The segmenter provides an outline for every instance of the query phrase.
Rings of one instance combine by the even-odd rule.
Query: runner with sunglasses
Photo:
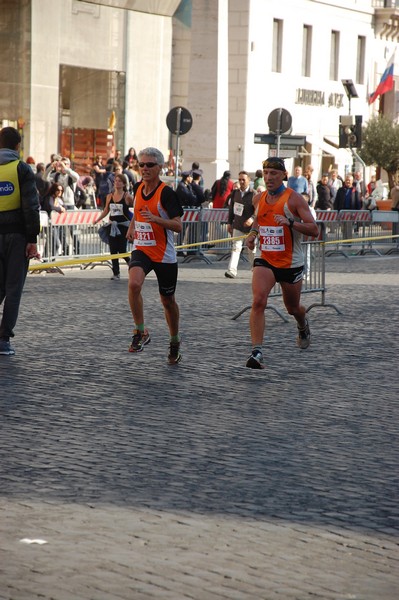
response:
[[[170,335],[168,364],[173,365],[181,361],[179,326],[179,308],[175,298],[178,270],[176,253],[174,243],[174,233],[180,233],[182,229],[181,218],[183,211],[174,190],[161,181],[160,176],[164,163],[164,156],[158,149],[150,147],[142,150],[138,155],[141,180],[133,187],[134,201],[134,215],[127,232],[127,239],[134,243],[129,268],[129,303],[135,325],[129,352],[141,352],[146,344],[150,343],[150,334],[145,326],[142,287],[148,273],[154,269],[158,282],[159,293]]]

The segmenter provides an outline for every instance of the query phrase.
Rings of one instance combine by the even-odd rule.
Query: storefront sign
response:
[[[317,90],[310,90],[299,88],[296,91],[296,95],[295,104],[303,104],[313,106],[324,106],[328,105],[330,107],[341,108],[343,105],[343,94],[339,93],[330,93],[327,98],[325,92]]]

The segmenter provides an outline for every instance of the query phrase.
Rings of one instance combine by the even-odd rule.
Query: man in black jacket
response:
[[[37,248],[37,236],[40,231],[40,205],[34,175],[29,165],[20,160],[19,153],[21,137],[17,130],[11,127],[6,127],[0,130],[0,304],[4,302],[2,318],[0,324],[0,355],[14,355],[15,351],[10,344],[10,338],[14,336],[13,330],[17,321],[20,303],[30,258],[40,258]]]
[[[245,171],[241,171],[238,176],[239,188],[232,191],[231,195],[227,200],[227,204],[229,209],[228,224],[228,233],[234,237],[242,237],[242,239],[235,240],[232,244],[232,251],[228,267],[224,277],[231,278],[236,278],[238,264],[244,240],[243,234],[249,233],[253,221],[254,209],[253,202],[254,191],[250,189],[250,179],[249,174]],[[247,248],[249,260],[252,267],[256,250],[256,246],[252,251]]]

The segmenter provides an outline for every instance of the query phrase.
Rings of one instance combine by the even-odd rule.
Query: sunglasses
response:
[[[157,164],[159,163],[154,162],[140,162],[138,163],[140,168],[145,168],[143,167],[152,168],[159,165]]]

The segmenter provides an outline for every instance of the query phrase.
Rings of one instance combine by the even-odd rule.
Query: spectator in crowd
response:
[[[334,209],[339,211],[340,210],[360,210],[362,206],[358,189],[354,182],[354,178],[352,174],[347,174],[345,178],[344,185],[338,189],[334,202]]]
[[[203,185],[201,182],[202,180],[202,170],[192,170],[192,181],[191,186],[197,200],[197,206],[201,206],[205,200],[205,195]]]
[[[230,171],[225,171],[220,179],[216,180],[212,186],[211,191],[212,200],[213,208],[218,209],[223,208],[228,197],[231,193],[233,189],[234,184],[231,179],[231,175]]]
[[[360,195],[357,187],[354,181],[353,175],[348,173],[345,178],[343,186],[338,189],[334,202],[334,209],[339,211],[342,210],[360,210],[362,207],[362,203],[360,199]],[[342,222],[342,231],[343,239],[351,239],[353,234],[352,226],[352,222]]]
[[[45,164],[41,162],[37,164],[37,168],[36,172],[34,176],[36,185],[39,195],[39,199],[41,206],[44,198],[45,198],[49,191],[50,186],[50,182],[45,178]]]
[[[304,264],[304,257],[301,243],[302,235],[317,236],[319,232],[318,227],[313,218],[308,204],[301,195],[289,188],[284,186],[283,181],[287,175],[283,158],[271,157],[263,162],[263,172],[267,191],[261,195],[256,216],[251,230],[247,238],[246,243],[250,249],[254,248],[256,237],[260,238],[261,257],[254,260],[252,284],[253,298],[250,320],[250,325],[252,344],[252,352],[246,363],[247,368],[264,369],[262,348],[265,325],[265,310],[270,292],[278,281],[281,285],[284,303],[289,314],[295,318],[298,330],[297,345],[302,349],[306,349],[310,343],[310,331],[305,308],[300,302]]]
[[[111,255],[123,253],[127,253],[127,239],[126,237],[132,216],[129,207],[133,205],[133,197],[129,194],[127,189],[128,185],[124,173],[116,173],[114,181],[114,188],[112,193],[107,196],[104,209],[95,221],[97,224],[109,214],[109,243]],[[120,272],[119,259],[115,257],[112,261],[113,276],[110,279],[115,280],[120,280]],[[127,264],[129,264],[130,257],[123,257]]]
[[[392,200],[392,210],[399,211],[399,181],[398,179],[394,182],[394,186],[391,189],[390,193],[390,197]]]
[[[371,175],[369,183],[367,185],[367,195],[369,195],[369,197],[376,188],[376,175]]]
[[[52,154],[50,163],[46,166],[46,168],[44,176],[47,181],[49,181],[50,184],[54,182],[54,178],[57,172],[58,173],[59,172],[61,168],[60,163],[62,157],[58,154]]]
[[[181,174],[181,179],[176,189],[176,194],[180,203],[183,208],[188,207],[195,207],[199,205],[197,197],[193,190],[192,185],[193,178],[192,175],[192,171],[183,171]]]
[[[130,167],[128,162],[124,160],[122,163],[122,171],[124,175],[128,178],[129,182],[129,193],[132,193],[134,185],[137,181],[137,175],[134,170]]]
[[[52,183],[50,187],[45,206],[48,213],[50,215],[52,211],[59,213],[64,213],[66,210],[63,199],[64,189],[62,185],[58,183]],[[64,226],[54,225],[52,226],[53,242],[53,246],[50,252],[51,255],[59,256],[63,255],[66,242],[66,231]]]
[[[182,231],[181,217],[183,212],[175,191],[159,178],[165,161],[163,155],[158,149],[149,147],[139,152],[139,164],[142,180],[134,186],[134,215],[127,234],[128,240],[135,242],[129,266],[129,303],[135,324],[135,328],[129,352],[141,352],[146,344],[150,343],[150,334],[145,327],[142,288],[147,274],[153,269],[158,280],[159,292],[170,336],[168,365],[176,365],[181,359],[179,325],[179,308],[175,298],[178,269],[174,240],[174,234]]]
[[[203,171],[200,167],[200,163],[195,161],[195,162],[192,163],[192,165],[191,169],[193,173],[195,172],[200,173],[200,184],[199,184],[203,189],[204,187]]]
[[[328,182],[328,173],[323,173],[321,179],[318,183],[316,187],[317,195],[317,199],[315,208],[319,210],[331,210],[333,207],[334,199],[333,195],[332,190]]]
[[[196,187],[199,193],[196,193],[192,185],[193,177],[192,171],[183,171],[181,175],[181,179],[176,189],[176,194],[180,203],[183,208],[197,208],[201,206],[203,195],[200,188]],[[197,236],[197,223],[192,224],[186,224],[183,240],[180,235],[177,241],[177,245],[184,244],[195,243],[198,241]],[[187,250],[187,253],[191,253],[198,254],[198,248],[195,248],[191,250]],[[183,256],[186,254],[181,250],[176,254],[179,256]]]
[[[81,186],[85,192],[86,198],[84,206],[81,208],[94,210],[97,208],[96,195],[96,189],[95,185],[94,180],[91,176],[85,176],[81,178]]]
[[[304,193],[308,194],[308,180],[302,174],[302,167],[296,166],[294,169],[294,175],[289,177],[287,183],[287,187],[294,190],[299,194],[303,194]]]
[[[333,197],[335,201],[335,199],[338,189],[342,187],[343,183],[341,178],[339,177],[338,172],[336,169],[331,169],[328,183],[332,191]]]
[[[0,302],[4,306],[0,323],[0,355],[11,356],[16,353],[10,342],[10,338],[14,337],[14,328],[17,322],[21,299],[30,259],[35,258],[40,258],[37,248],[37,237],[40,231],[40,213],[39,198],[33,173],[30,167],[20,159],[21,135],[14,127],[5,127],[0,130],[0,182],[14,182],[13,189],[1,197],[0,210]]]
[[[255,173],[255,177],[253,185],[253,188],[256,192],[259,186],[264,187],[265,187],[265,183],[263,177],[263,173],[261,169],[257,169]]]
[[[57,166],[57,170],[53,177],[53,182],[61,184],[64,189],[64,205],[67,210],[75,210],[75,197],[74,197],[76,185],[79,179],[79,174],[71,168],[70,161],[68,157],[62,157]]]
[[[314,169],[312,165],[308,165],[306,168],[305,173],[305,178],[307,179],[308,185],[308,194],[309,198],[308,202],[310,207],[314,208],[317,197],[316,188],[313,181],[312,177],[313,175]]]
[[[113,157],[109,157],[107,161],[107,164],[113,165],[116,162],[122,164],[122,153],[120,150],[116,150],[114,155]]]
[[[103,159],[102,155],[96,155],[92,168],[92,176],[94,179],[96,188],[97,196],[97,205],[102,208],[104,207],[106,198],[110,191],[108,181],[108,173],[106,168],[103,163]]]
[[[35,160],[32,156],[28,156],[26,160],[26,162],[31,168],[34,174],[37,172],[37,168],[36,165]]]
[[[127,154],[125,155],[124,160],[126,162],[131,166],[134,164],[132,163],[136,163],[138,162],[138,158],[136,152],[136,150],[132,147],[131,146],[128,150]]]
[[[238,177],[239,189],[235,190],[231,193],[229,205],[228,226],[227,226],[229,234],[234,238],[242,238],[232,241],[232,250],[228,267],[225,273],[225,277],[233,279],[237,276],[238,265],[244,240],[242,235],[249,233],[254,220],[254,212],[253,199],[255,192],[250,189],[250,179],[249,174],[245,171],[240,171]],[[255,246],[251,249],[247,248],[248,255],[251,269],[253,265],[256,248]]]
[[[367,192],[367,188],[360,170],[356,170],[354,174],[354,182],[359,193],[359,195],[361,202],[363,202],[366,196]]]

